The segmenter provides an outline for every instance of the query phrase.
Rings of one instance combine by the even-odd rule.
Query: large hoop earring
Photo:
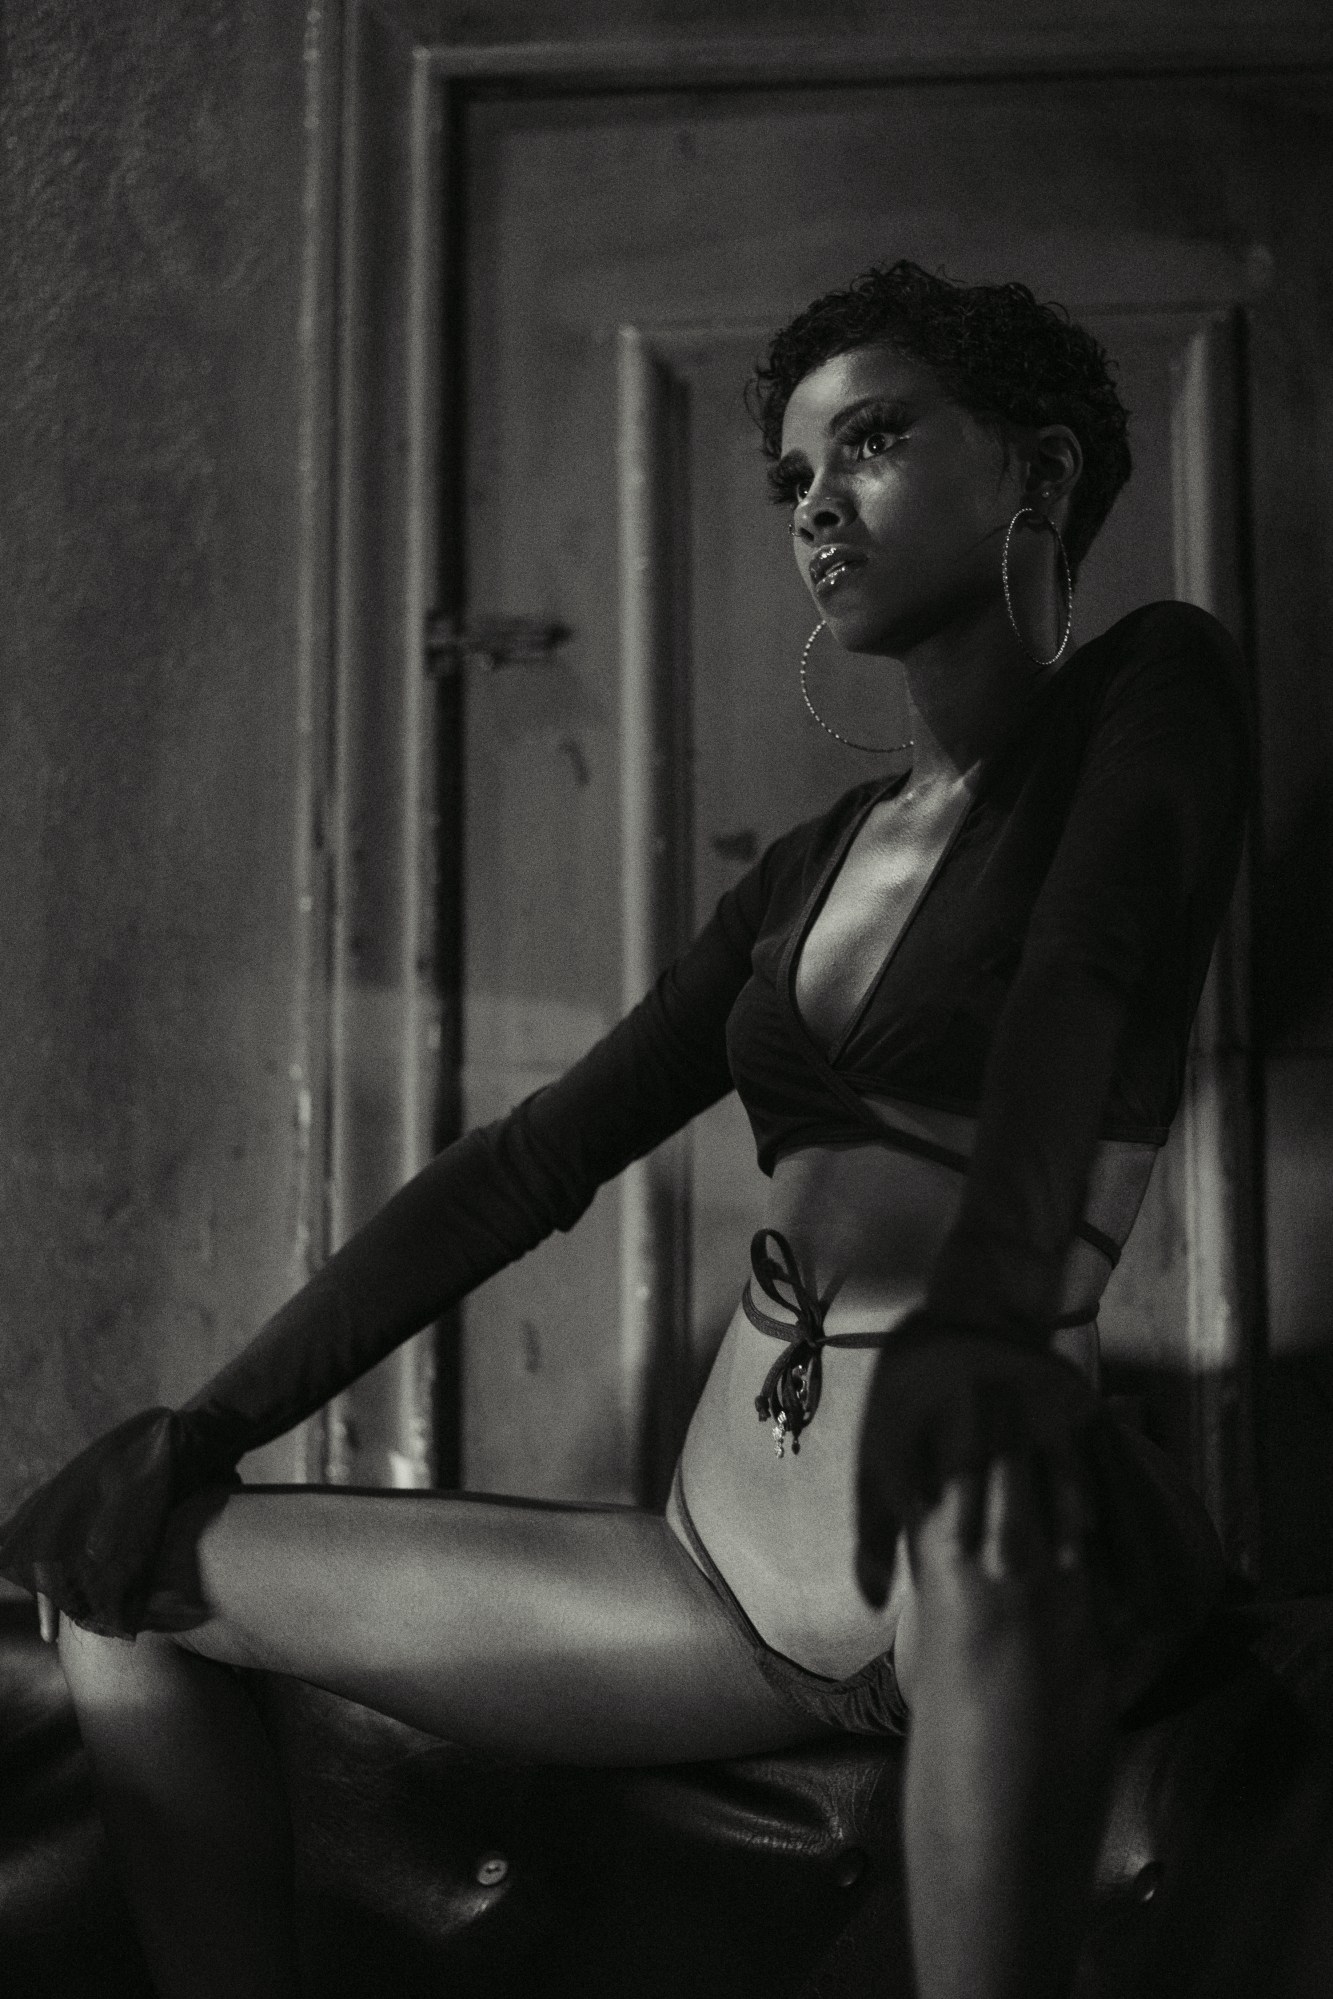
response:
[[[826,629],[826,621],[820,620],[806,641],[800,657],[799,672],[800,691],[807,711],[824,733],[845,746],[867,754],[888,755],[914,748],[914,738],[892,745],[870,745],[847,737],[824,721],[814,706],[808,691],[807,678],[809,655],[820,633]]]
[[[1008,618],[1019,646],[1033,664],[1042,668],[1054,665],[1062,656],[1071,634],[1074,593],[1071,570],[1063,541],[1054,521],[1034,507],[1024,506],[1017,510],[1008,524],[1002,552],[1002,583]],[[1039,657],[1027,644],[1018,625],[1012,597],[1009,573],[1010,545],[1016,526],[1025,519],[1032,521],[1036,527],[1048,529],[1055,539],[1063,572],[1065,607],[1064,629],[1057,650],[1047,658]]]

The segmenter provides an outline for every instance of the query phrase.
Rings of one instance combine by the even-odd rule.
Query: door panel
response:
[[[628,973],[679,946],[765,842],[876,768],[816,731],[800,705],[795,662],[814,617],[795,577],[782,517],[766,505],[762,463],[740,390],[767,332],[798,306],[872,262],[903,253],[967,281],[1019,276],[1096,328],[1117,358],[1133,421],[1136,474],[1083,570],[1074,636],[1084,640],[1137,602],[1189,595],[1241,629],[1238,422],[1243,390],[1237,314],[1272,282],[1277,185],[1270,105],[1258,88],[1180,82],[937,86],[813,93],[496,100],[473,105],[469,133],[468,600],[470,614],[525,613],[558,620],[575,634],[554,665],[506,668],[470,683],[466,742],[467,1116],[493,1116],[587,1045],[623,1009]],[[464,1458],[468,1484],[625,1499],[659,1494],[674,1437],[746,1272],[745,1246],[763,1191],[734,1099],[618,1188],[603,1190],[586,1222],[486,1288],[467,1305]],[[1107,1347],[1128,1361],[1233,1380],[1243,1353],[1233,1211],[1248,1192],[1207,1150],[1236,1125],[1237,1068],[1212,1060],[1221,1044],[1244,1060],[1242,950],[1232,945],[1183,1116],[1106,1307]],[[816,654],[819,699],[835,724],[892,742],[903,732],[893,669],[838,658]],[[647,1358],[655,1336],[671,1364],[654,1375]],[[658,753],[645,752],[644,714],[656,719]]]

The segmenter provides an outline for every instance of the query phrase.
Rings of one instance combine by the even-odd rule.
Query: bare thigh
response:
[[[1108,1425],[1101,1439],[1100,1477],[1093,1493],[1054,1464],[1044,1470],[1045,1504],[1037,1504],[1036,1461],[996,1460],[983,1478],[955,1480],[919,1527],[910,1550],[907,1535],[900,1536],[892,1590],[900,1600],[895,1642],[895,1671],[908,1709],[916,1707],[926,1681],[976,1663],[1022,1629],[1044,1633],[1067,1666],[1087,1638],[1107,1674],[1114,1711],[1126,1713],[1201,1628],[1221,1597],[1227,1572],[1208,1513],[1185,1479],[1157,1447],[1121,1425]],[[1076,1644],[1070,1621],[1088,1628]],[[1049,1516],[1053,1494],[1064,1525]]]
[[[432,1733],[484,1750],[550,1761],[621,1763],[708,1759],[777,1749],[819,1733],[769,1686],[708,1584],[660,1516],[620,1507],[567,1506],[449,1494],[256,1487],[213,1501],[197,1541],[198,1574],[210,1619],[173,1641],[214,1661],[294,1676]]]

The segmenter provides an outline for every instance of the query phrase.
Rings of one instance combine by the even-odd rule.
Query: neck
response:
[[[977,773],[1012,740],[1040,674],[1015,641],[1003,604],[985,606],[977,614],[930,635],[899,656],[905,671],[914,742],[913,785],[952,781]]]

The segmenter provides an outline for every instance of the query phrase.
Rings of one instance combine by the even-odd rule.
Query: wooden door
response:
[[[1074,635],[1085,640],[1137,602],[1177,595],[1212,608],[1247,644],[1253,636],[1246,442],[1258,405],[1284,408],[1247,329],[1315,318],[1287,285],[1294,104],[1316,119],[1317,97],[1295,85],[1087,80],[756,93],[496,98],[472,104],[467,117],[467,604],[470,618],[516,613],[568,626],[573,638],[551,662],[476,673],[469,683],[465,748],[464,1105],[469,1122],[491,1117],[557,1071],[607,1028],[766,841],[877,767],[821,736],[799,704],[795,661],[814,617],[794,574],[783,518],[766,505],[762,464],[741,389],[767,333],[802,303],[871,263],[904,254],[966,281],[1019,277],[1096,329],[1117,359],[1132,418],[1136,474],[1083,570]],[[734,1098],[598,1199],[585,1222],[485,1288],[466,1307],[463,1463],[471,1487],[610,1498],[658,1496],[690,1399],[734,1304],[763,1190]],[[1253,1540],[1241,1407],[1254,1321],[1244,912],[1225,938],[1201,1020],[1187,1098],[1103,1316],[1107,1356],[1181,1391],[1162,1406],[1239,1555]],[[829,657],[818,670],[829,718],[892,742],[902,731],[891,673]],[[1318,588],[1277,559],[1270,581],[1305,602]]]

